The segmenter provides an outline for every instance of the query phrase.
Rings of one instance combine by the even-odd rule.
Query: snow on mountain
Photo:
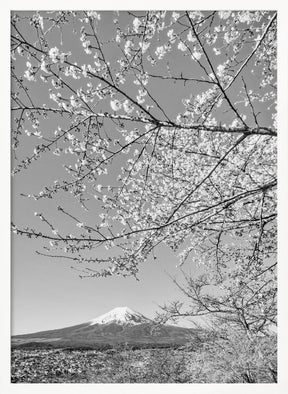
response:
[[[107,324],[114,323],[122,325],[134,325],[146,323],[151,322],[151,320],[147,318],[142,314],[131,309],[127,307],[117,307],[102,315],[97,317],[90,321],[90,325],[101,324]]]

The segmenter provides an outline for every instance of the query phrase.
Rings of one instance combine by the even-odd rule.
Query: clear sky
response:
[[[131,278],[118,277],[99,279],[80,279],[78,272],[70,268],[69,261],[61,259],[51,259],[35,254],[36,249],[41,250],[41,241],[37,241],[12,235],[12,333],[17,334],[57,328],[84,322],[104,313],[117,306],[127,306],[140,312],[149,317],[153,317],[158,305],[179,298],[180,294],[166,273],[173,276],[182,275],[176,267],[177,261],[176,255],[165,246],[157,247],[157,260],[150,259],[140,270],[139,281]],[[57,156],[46,154],[26,171],[23,171],[12,180],[12,218],[21,226],[39,224],[34,215],[35,211],[48,213],[49,217],[56,220],[57,210],[57,202],[63,204],[63,196],[57,197],[55,202],[49,200],[36,202],[19,195],[23,193],[37,193],[46,184],[50,184],[64,173],[61,160]],[[63,49],[73,53],[73,60],[83,60],[83,49],[80,42],[64,31],[63,36]],[[166,95],[165,104],[168,111],[175,110],[175,95],[179,96],[180,106],[183,93],[183,87],[171,86],[157,93]],[[39,80],[31,86],[35,100],[40,103],[49,102],[47,89],[43,81]],[[103,13],[102,18],[107,19],[107,23],[101,23],[102,28],[100,32],[104,37],[110,33],[112,13]],[[53,132],[59,124],[51,117],[43,126],[46,132]],[[68,198],[66,202],[73,213],[79,212],[79,207],[73,200]],[[34,147],[28,146],[30,142],[28,138],[19,154],[32,151]],[[59,45],[60,33],[55,38],[55,43],[50,45]],[[116,53],[108,53],[114,61],[118,58]],[[23,65],[18,64],[19,72],[23,72]],[[28,37],[28,29],[24,33]],[[189,270],[197,268],[189,266]]]
[[[178,262],[176,253],[173,253],[167,246],[161,246],[156,249],[157,260],[151,258],[140,268],[139,281],[129,277],[86,278],[80,279],[79,272],[71,268],[70,260],[49,258],[37,255],[34,250],[41,250],[41,246],[46,244],[35,240],[17,236],[12,234],[12,333],[17,334],[57,328],[85,322],[117,306],[128,306],[152,319],[159,304],[181,298],[181,295],[167,274],[178,277],[181,281],[182,275],[176,266]],[[41,166],[39,162],[35,168],[36,175],[31,176],[31,171],[24,171],[15,181],[12,188],[12,211],[14,218],[18,217],[21,224],[31,223],[34,218],[35,201],[18,196],[20,191],[24,193],[43,178],[45,169],[51,169],[52,163]],[[49,206],[46,201],[41,204],[49,213]],[[189,265],[186,270],[198,269],[194,266]],[[51,215],[55,215],[56,208],[51,208]],[[40,211],[38,203],[36,211]],[[79,209],[75,203],[75,210]]]
[[[156,310],[160,310],[157,305],[179,298],[181,295],[167,274],[181,278],[182,274],[177,267],[177,255],[164,245],[156,249],[157,260],[151,258],[141,267],[138,281],[132,278],[113,277],[88,279],[79,279],[79,272],[70,268],[71,264],[68,260],[43,257],[37,254],[34,250],[41,250],[45,242],[17,236],[12,234],[12,333],[17,334],[68,326],[87,321],[117,306],[127,306],[140,312],[149,317],[153,317]],[[56,220],[57,204],[51,200],[41,201],[36,204],[34,200],[21,197],[19,193],[37,192],[47,179],[53,180],[53,172],[59,170],[57,164],[57,157],[49,155],[28,170],[13,178],[12,189],[12,218],[18,221],[19,225],[38,224],[34,216],[34,211],[43,212]],[[71,212],[79,212],[79,205],[71,199],[67,202]],[[188,270],[197,268],[189,265]],[[59,202],[63,203],[63,198],[59,197]]]
[[[91,319],[117,306],[128,306],[152,318],[159,305],[180,298],[179,292],[167,274],[181,276],[181,272],[176,268],[177,262],[176,255],[165,246],[157,247],[157,260],[149,259],[140,270],[139,281],[131,278],[111,277],[100,279],[80,279],[77,271],[70,269],[69,261],[61,259],[48,259],[35,253],[36,249],[41,249],[41,242],[12,235],[12,333],[17,334],[56,328],[80,323]],[[39,224],[33,212],[47,212],[50,218],[57,221],[57,204],[66,202],[72,212],[79,213],[79,208],[72,199],[60,195],[53,201],[33,201],[21,196],[21,193],[38,193],[45,184],[52,184],[55,179],[60,179],[64,172],[62,168],[62,159],[50,154],[44,154],[42,158],[25,171],[13,178],[12,189],[12,217],[20,227]],[[166,110],[173,118],[182,107],[181,98],[189,96],[189,88],[172,84],[165,86],[160,83],[151,87],[151,92],[163,102]],[[61,50],[73,52],[73,61],[85,62],[85,55],[77,38],[64,29]],[[49,103],[47,88],[43,82],[39,80],[30,87],[38,104]],[[101,23],[100,33],[103,40],[111,37],[111,26],[112,14],[103,12],[102,17],[105,23]],[[179,55],[169,58],[175,71],[190,72],[195,77],[201,70],[193,69],[193,73],[184,65]],[[46,132],[53,132],[59,124],[51,117],[41,128]],[[59,31],[49,40],[50,46],[59,46],[61,41]],[[28,138],[20,150],[19,156],[25,152],[30,152],[34,149],[29,146],[30,142]],[[106,53],[111,62],[116,61],[118,54],[112,51]],[[190,264],[184,268],[191,272],[198,270],[196,266]],[[25,66],[17,63],[19,73],[24,72]],[[247,75],[246,79],[251,78],[257,84],[257,75]],[[269,118],[268,112],[264,112],[261,116]],[[167,70],[158,69],[158,74],[162,72],[166,74]],[[70,223],[62,223],[68,230]],[[30,33],[23,30],[27,38]],[[68,124],[63,120],[63,127]],[[194,89],[200,89],[198,84]]]
[[[33,242],[28,242],[23,237],[13,241],[13,273],[12,300],[12,330],[13,334],[25,333],[47,329],[52,329],[85,322],[117,306],[128,306],[142,313],[148,317],[153,317],[158,304],[178,299],[179,293],[165,272],[179,276],[179,270],[175,267],[177,262],[174,255],[167,249],[162,248],[158,255],[160,259],[157,263],[151,260],[144,265],[139,276],[140,281],[130,278],[112,277],[96,279],[80,279],[76,271],[69,269],[70,265],[62,260],[48,259],[35,255]]]

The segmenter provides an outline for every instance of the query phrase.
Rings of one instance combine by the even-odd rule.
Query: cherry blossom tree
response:
[[[135,276],[150,254],[157,260],[157,246],[165,244],[178,254],[180,266],[193,262],[200,266],[201,277],[188,279],[188,296],[194,303],[192,309],[181,312],[181,306],[174,304],[170,314],[217,314],[235,316],[248,329],[261,330],[276,319],[276,139],[277,135],[276,118],[276,13],[271,11],[182,11],[176,12],[152,11],[130,12],[57,11],[53,12],[13,12],[11,18],[13,175],[15,180],[25,171],[32,171],[46,156],[54,155],[59,165],[59,179],[22,197],[34,200],[36,205],[47,199],[58,215],[36,211],[31,225],[23,226],[13,223],[12,228],[16,234],[48,242],[37,254],[68,259],[83,271],[82,276],[95,277],[113,275]],[[76,199],[80,208],[73,212],[62,202],[66,197]],[[216,292],[208,293],[214,285]]]

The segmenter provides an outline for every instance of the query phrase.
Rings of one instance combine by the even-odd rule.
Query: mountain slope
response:
[[[160,327],[156,327],[152,320],[148,319],[143,315],[126,307],[118,307],[107,313],[85,323],[74,326],[22,335],[17,335],[12,337],[12,346],[22,346],[37,345],[59,347],[88,347],[111,346],[117,344],[124,343],[136,345],[180,345],[186,342],[195,334],[195,330],[181,327],[166,325]]]

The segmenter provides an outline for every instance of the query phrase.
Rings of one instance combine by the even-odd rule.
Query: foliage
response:
[[[58,178],[51,184],[47,183],[38,191],[25,194],[37,204],[50,199],[58,216],[36,211],[28,227],[13,224],[14,233],[49,241],[39,254],[68,259],[74,264],[81,263],[82,276],[137,275],[140,266],[148,257],[158,245],[164,244],[179,253],[179,265],[189,262],[203,267],[203,276],[187,278],[187,286],[184,290],[192,304],[183,312],[176,302],[169,316],[216,314],[252,333],[267,331],[268,326],[276,323],[276,150],[276,13],[269,11],[186,11],[176,12],[148,11],[134,12],[57,11],[53,12],[13,12],[11,21],[13,145],[15,151],[13,175],[17,177],[24,171],[35,171],[35,166],[52,153],[55,158],[50,174]],[[72,213],[69,209],[69,197],[74,197],[80,207]],[[58,194],[67,204],[58,206]]]
[[[229,329],[214,332],[209,330],[206,333],[206,337],[202,342],[202,349],[198,353],[199,360],[202,360],[201,379],[216,383],[266,383],[277,382],[277,336],[273,335],[260,337],[255,336],[250,339],[245,333]]]

